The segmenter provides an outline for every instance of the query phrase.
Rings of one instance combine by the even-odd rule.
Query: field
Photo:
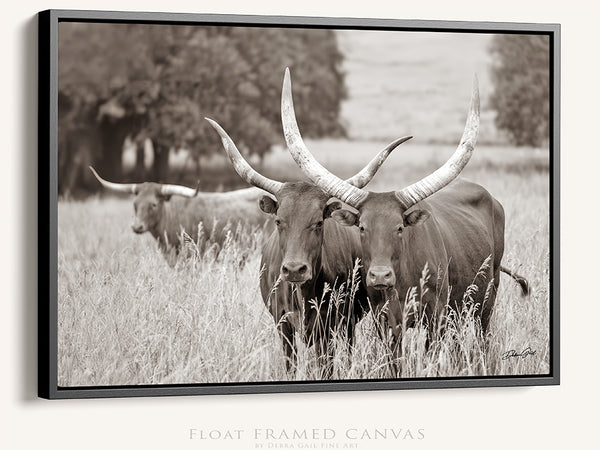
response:
[[[324,368],[311,349],[300,346],[297,367],[293,374],[286,372],[284,357],[274,323],[264,305],[258,287],[260,250],[257,235],[248,230],[246,242],[229,244],[216,260],[212,255],[181,260],[173,269],[166,263],[150,235],[135,235],[129,227],[133,213],[131,198],[97,197],[82,201],[59,201],[58,296],[58,384],[64,386],[273,381],[296,379],[320,379]],[[488,337],[483,337],[468,310],[456,317],[446,334],[425,349],[422,333],[408,330],[403,341],[400,377],[462,376],[549,373],[549,179],[547,150],[480,146],[462,176],[483,185],[504,205],[506,216],[505,255],[502,263],[527,278],[534,292],[523,298],[514,282],[503,274]],[[334,378],[383,378],[391,375],[389,350],[376,333],[370,314],[359,325],[355,345],[350,353],[339,337],[335,341],[331,358]],[[402,187],[435,169],[453,152],[453,147],[406,143],[391,156],[368,188],[379,191]],[[351,176],[386,143],[370,141],[308,141],[308,145],[318,160],[341,176]],[[300,175],[290,156],[280,149],[267,157],[261,170],[277,179],[296,179]],[[502,358],[509,349],[520,352],[528,347],[536,353],[525,358]],[[250,256],[240,269],[239,256],[242,246],[250,246]],[[222,162],[216,161],[211,169],[220,170]]]
[[[490,77],[489,69],[492,61],[488,50],[492,35],[478,34],[405,32],[394,34],[378,31],[352,31],[337,30],[337,36],[339,45],[344,55],[343,68],[346,75],[345,82],[348,89],[348,97],[342,104],[341,116],[350,138],[364,140],[385,138],[389,140],[396,138],[399,130],[409,130],[420,142],[435,143],[448,143],[462,133],[473,77],[478,75],[481,98],[481,132],[477,142],[484,143],[507,142],[494,125],[495,112],[488,103],[493,87]]]

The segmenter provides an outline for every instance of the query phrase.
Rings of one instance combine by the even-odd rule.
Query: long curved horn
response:
[[[457,177],[469,161],[474,150],[478,134],[480,114],[480,102],[477,76],[474,76],[470,109],[463,134],[460,142],[454,153],[443,166],[421,180],[399,191],[395,192],[396,197],[404,207],[409,208],[418,202],[430,196],[447,185]]]
[[[292,156],[301,169],[313,182],[330,195],[356,208],[366,199],[369,193],[337,177],[320,165],[309,151],[303,141],[299,131],[295,116],[292,96],[291,91],[291,82],[289,72],[289,68],[286,67],[283,86],[281,112],[284,135],[289,150]]]
[[[107,181],[100,177],[99,175],[92,166],[88,166],[91,171],[98,181],[106,188],[114,191],[127,193],[131,193],[136,194],[136,187],[139,185],[135,183],[115,183]]]
[[[185,186],[177,185],[170,185],[161,185],[161,195],[168,196],[177,195],[189,198],[193,198],[198,194],[199,190],[199,186],[195,189],[190,188]]]
[[[395,140],[377,154],[362,170],[352,177],[346,180],[346,182],[358,188],[364,188],[372,179],[392,151],[401,144],[412,138],[412,136],[407,136]]]
[[[205,118],[219,134],[221,138],[224,148],[236,171],[240,176],[243,179],[250,184],[260,188],[276,196],[283,186],[283,183],[265,177],[254,170],[243,157],[237,148],[234,142],[218,123],[209,118]]]

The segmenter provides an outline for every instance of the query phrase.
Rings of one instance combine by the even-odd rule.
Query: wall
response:
[[[253,440],[208,442],[189,438],[189,429],[277,427],[346,429],[351,427],[425,429],[423,441],[362,441],[359,448],[574,448],[590,448],[597,440],[595,429],[598,360],[594,346],[599,312],[594,253],[599,250],[596,232],[599,215],[593,198],[599,160],[597,146],[597,110],[600,73],[594,45],[598,38],[593,27],[598,16],[587,12],[584,2],[527,2],[511,0],[492,3],[461,0],[450,2],[326,2],[310,0],[285,4],[271,0],[223,0],[215,4],[178,0],[166,3],[153,0],[99,1],[62,1],[48,2],[25,0],[5,8],[2,32],[4,53],[2,127],[4,161],[0,168],[6,210],[0,223],[2,256],[1,284],[4,290],[0,332],[4,365],[0,375],[1,447],[6,448],[216,448],[254,448]],[[530,22],[559,22],[563,24],[562,71],[562,318],[562,386],[556,387],[313,394],[71,401],[48,401],[36,399],[36,245],[37,227],[36,204],[36,95],[37,21],[34,13],[51,6],[56,8],[238,13]]]

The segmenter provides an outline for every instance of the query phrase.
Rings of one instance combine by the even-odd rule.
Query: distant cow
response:
[[[233,141],[217,123],[208,119],[221,137],[224,147],[236,171],[245,181],[270,193],[275,198],[265,195],[260,199],[260,209],[275,218],[277,228],[263,246],[261,263],[260,286],[263,299],[274,319],[280,333],[287,358],[287,366],[290,370],[295,357],[295,331],[303,326],[307,345],[315,344],[318,354],[325,354],[331,337],[331,329],[339,324],[347,327],[347,334],[351,342],[355,324],[369,308],[364,283],[360,283],[353,302],[346,301],[337,306],[330,304],[329,295],[324,295],[325,282],[331,287],[348,284],[356,262],[361,258],[361,248],[358,230],[341,226],[334,221],[328,220],[332,213],[343,206],[337,201],[330,202],[331,197],[313,184],[305,182],[293,182],[283,183],[266,178],[251,168],[241,155]],[[385,148],[359,173],[346,182],[362,188],[370,181],[392,150],[409,137],[395,141]]]
[[[488,327],[502,270],[518,281],[525,295],[528,291],[527,281],[500,265],[504,250],[504,211],[499,202],[482,187],[474,183],[458,180],[451,184],[465,167],[474,149],[479,127],[479,95],[476,79],[474,85],[470,111],[463,136],[457,149],[447,163],[427,177],[401,190],[382,193],[366,191],[338,178],[320,165],[307,149],[300,136],[293,108],[289,75],[287,71],[283,97],[284,130],[290,152],[305,174],[326,192],[356,209],[357,213],[347,210],[336,210],[332,215],[338,222],[359,231],[362,244],[363,274],[371,298],[385,294],[381,298],[394,299],[388,304],[387,319],[397,345],[402,323],[413,324],[417,316],[425,317],[432,326],[437,318],[442,318],[448,294],[451,308],[461,311],[466,289],[474,283],[478,288],[472,295],[484,333]],[[414,286],[417,290],[418,308],[407,308],[408,291]],[[426,264],[432,276],[421,286],[420,279]]]
[[[206,239],[211,237],[211,244],[223,245],[226,235],[226,225],[230,224],[234,231],[238,223],[253,227],[261,227],[266,226],[268,231],[274,228],[272,224],[266,223],[268,218],[256,208],[257,202],[266,192],[254,187],[223,193],[203,192],[183,186],[162,184],[149,182],[141,183],[114,183],[103,180],[91,166],[91,171],[104,187],[113,191],[135,194],[134,203],[135,218],[131,229],[138,234],[149,232],[157,240],[160,248],[170,264],[174,264],[174,257],[180,252],[182,231],[189,235],[194,242],[198,242],[198,229],[201,222],[205,239],[200,241],[201,250],[205,249]]]

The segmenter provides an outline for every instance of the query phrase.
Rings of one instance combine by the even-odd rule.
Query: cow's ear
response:
[[[334,212],[341,209],[342,208],[342,204],[338,201],[334,201],[326,205],[326,206],[323,213],[323,219],[327,219],[331,217]]]
[[[330,216],[340,224],[346,226],[358,226],[359,222],[359,215],[348,210],[341,209],[334,211]]]
[[[430,217],[430,213],[425,210],[415,210],[404,214],[404,219],[406,226],[411,226],[423,223],[425,221]]]
[[[278,205],[277,201],[272,198],[268,196],[263,196],[259,201],[259,206],[262,211],[268,214],[276,214],[276,213],[278,209]]]

